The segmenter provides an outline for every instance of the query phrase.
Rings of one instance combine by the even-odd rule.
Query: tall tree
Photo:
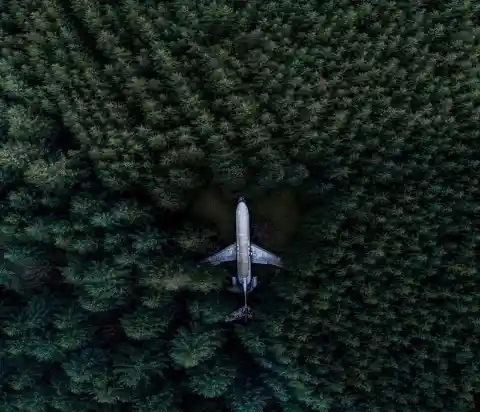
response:
[[[478,7],[474,1],[402,2],[285,0],[144,2],[136,0],[33,0],[26,2],[0,0],[0,409],[7,411],[208,411],[468,411],[479,389],[478,254],[479,140],[480,101]],[[251,297],[256,319],[248,326],[224,323],[225,316],[237,307],[236,297],[227,291],[230,267],[214,268],[198,264],[205,255],[233,240],[234,222],[230,205],[241,192],[252,205],[252,234],[257,242],[277,248],[288,268],[281,272],[259,269],[260,284]],[[284,193],[296,193],[295,202]]]

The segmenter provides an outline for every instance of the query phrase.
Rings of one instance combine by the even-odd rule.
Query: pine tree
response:
[[[220,360],[201,365],[191,370],[191,375],[188,381],[188,386],[192,392],[208,398],[217,398],[226,395],[230,388],[235,378],[236,371],[228,361]]]
[[[470,411],[478,384],[478,252],[479,101],[477,8],[475,2],[377,2],[268,0],[261,2],[218,2],[177,0],[159,4],[129,0],[111,2],[42,0],[28,3],[5,1],[1,3],[0,114],[0,409],[7,411],[180,411],[187,410],[264,411]],[[235,240],[234,202],[240,193],[248,199],[252,220],[252,240],[282,256],[287,270],[254,269],[261,282],[250,298],[256,318],[248,325],[227,325],[224,318],[237,308],[237,298],[226,290],[234,266],[210,267],[198,263],[207,255]]]
[[[191,368],[196,366],[214,356],[215,352],[222,344],[223,334],[221,329],[210,329],[196,325],[191,325],[188,329],[184,327],[179,330],[176,336],[171,342],[170,355],[174,363],[184,368]]]

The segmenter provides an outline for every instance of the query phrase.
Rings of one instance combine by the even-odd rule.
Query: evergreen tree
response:
[[[480,100],[478,6],[474,1],[400,2],[287,0],[142,2],[137,0],[40,0],[24,2],[0,0],[0,410],[8,412],[93,411],[107,412],[200,411],[383,411],[471,411],[475,392],[479,392],[478,251]],[[241,301],[227,290],[234,266],[210,267],[198,263],[208,254],[234,241],[234,203],[240,193],[248,199],[252,214],[252,239],[284,257],[286,271],[254,268],[261,282],[250,298],[256,317],[248,326],[223,322]]]

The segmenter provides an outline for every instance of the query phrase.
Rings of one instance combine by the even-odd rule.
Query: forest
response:
[[[476,393],[480,393],[480,201],[480,4],[474,0],[321,0],[0,0],[0,412],[469,412],[474,410]],[[254,267],[260,283],[249,297],[255,316],[248,324],[224,322],[242,301],[228,289],[235,267],[204,265],[202,259],[234,241],[235,203],[239,195],[246,197],[252,216],[252,240],[282,257],[286,268]]]

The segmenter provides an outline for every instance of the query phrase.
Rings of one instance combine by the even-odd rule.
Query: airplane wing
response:
[[[237,254],[236,247],[236,243],[233,243],[220,251],[217,253],[205,259],[203,262],[208,263],[212,265],[217,265],[224,262],[236,260]]]
[[[251,253],[251,264],[266,264],[273,265],[278,267],[282,267],[283,265],[280,258],[272,253],[252,243],[250,247]]]

